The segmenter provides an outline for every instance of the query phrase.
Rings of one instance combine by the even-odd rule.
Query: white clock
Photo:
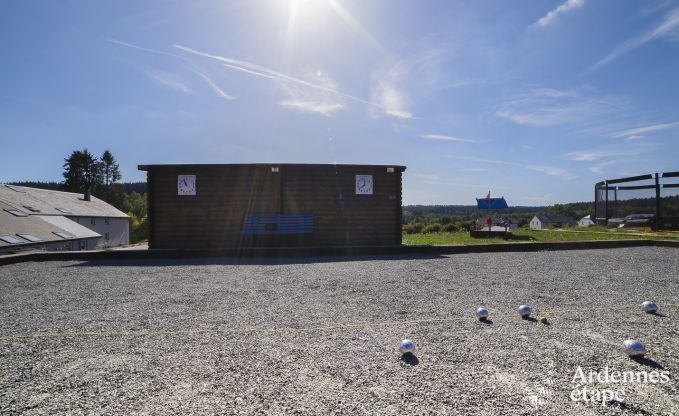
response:
[[[196,195],[196,175],[178,175],[178,179],[177,183],[178,187],[178,195]]]
[[[356,175],[356,195],[373,195],[373,175]]]

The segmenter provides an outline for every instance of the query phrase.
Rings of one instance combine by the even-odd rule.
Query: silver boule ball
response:
[[[518,309],[519,312],[522,317],[528,317],[532,313],[532,309],[530,306],[526,305],[521,305]]]
[[[476,315],[479,320],[483,320],[487,319],[489,315],[489,311],[485,308],[478,308],[476,311]]]
[[[656,312],[658,308],[656,304],[654,302],[648,301],[644,301],[642,304],[642,306],[643,310],[647,313],[654,313]]]
[[[646,349],[645,345],[641,342],[636,340],[625,340],[624,343],[624,349],[627,355],[631,357],[641,357],[646,354]]]
[[[401,342],[400,347],[400,351],[405,354],[406,353],[412,353],[415,351],[416,347],[415,343],[412,340],[406,339]]]

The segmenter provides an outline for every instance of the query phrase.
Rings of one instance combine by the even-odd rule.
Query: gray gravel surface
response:
[[[254,414],[561,414],[679,414],[679,307],[669,306],[679,304],[679,249],[646,247],[623,249],[458,255],[257,260],[245,265],[226,260],[167,260],[25,263],[0,267],[0,414]],[[570,400],[578,367],[586,373],[607,368],[612,371],[666,372],[671,380],[664,383],[591,383],[588,389],[624,391],[624,402],[602,404]],[[646,360],[632,361],[620,349],[627,337],[644,341],[649,350]],[[517,308],[523,302],[549,313],[550,326],[518,318]],[[401,357],[397,347],[404,337],[417,342],[416,357]],[[646,299],[659,303],[661,315],[644,314],[639,304]],[[479,305],[491,310],[490,324],[476,321],[472,316]]]

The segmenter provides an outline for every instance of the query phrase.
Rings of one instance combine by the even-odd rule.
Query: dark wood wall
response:
[[[393,174],[387,171],[388,166],[326,165],[153,165],[139,167],[148,172],[150,232],[150,248],[207,248],[211,249],[268,246],[348,246],[401,244],[402,173],[405,167],[393,166]],[[305,235],[273,235],[255,236],[242,233],[245,219],[248,214],[290,214],[309,213],[314,215],[314,233]],[[177,175],[196,175],[196,196],[177,195]],[[355,191],[355,175],[373,175],[374,186],[373,195],[357,195]],[[278,172],[272,172],[272,167],[278,167]]]

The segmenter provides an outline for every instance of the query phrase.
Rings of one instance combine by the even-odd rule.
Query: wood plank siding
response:
[[[353,246],[401,244],[401,230],[402,178],[403,166],[357,165],[248,164],[228,165],[143,165],[138,168],[147,172],[150,224],[149,248],[168,249],[218,249],[222,248],[288,246]],[[244,232],[245,219],[252,214],[313,214],[313,233],[298,235],[252,235]],[[178,175],[196,175],[196,195],[178,195]],[[369,195],[356,195],[356,175],[373,175],[373,193]]]

